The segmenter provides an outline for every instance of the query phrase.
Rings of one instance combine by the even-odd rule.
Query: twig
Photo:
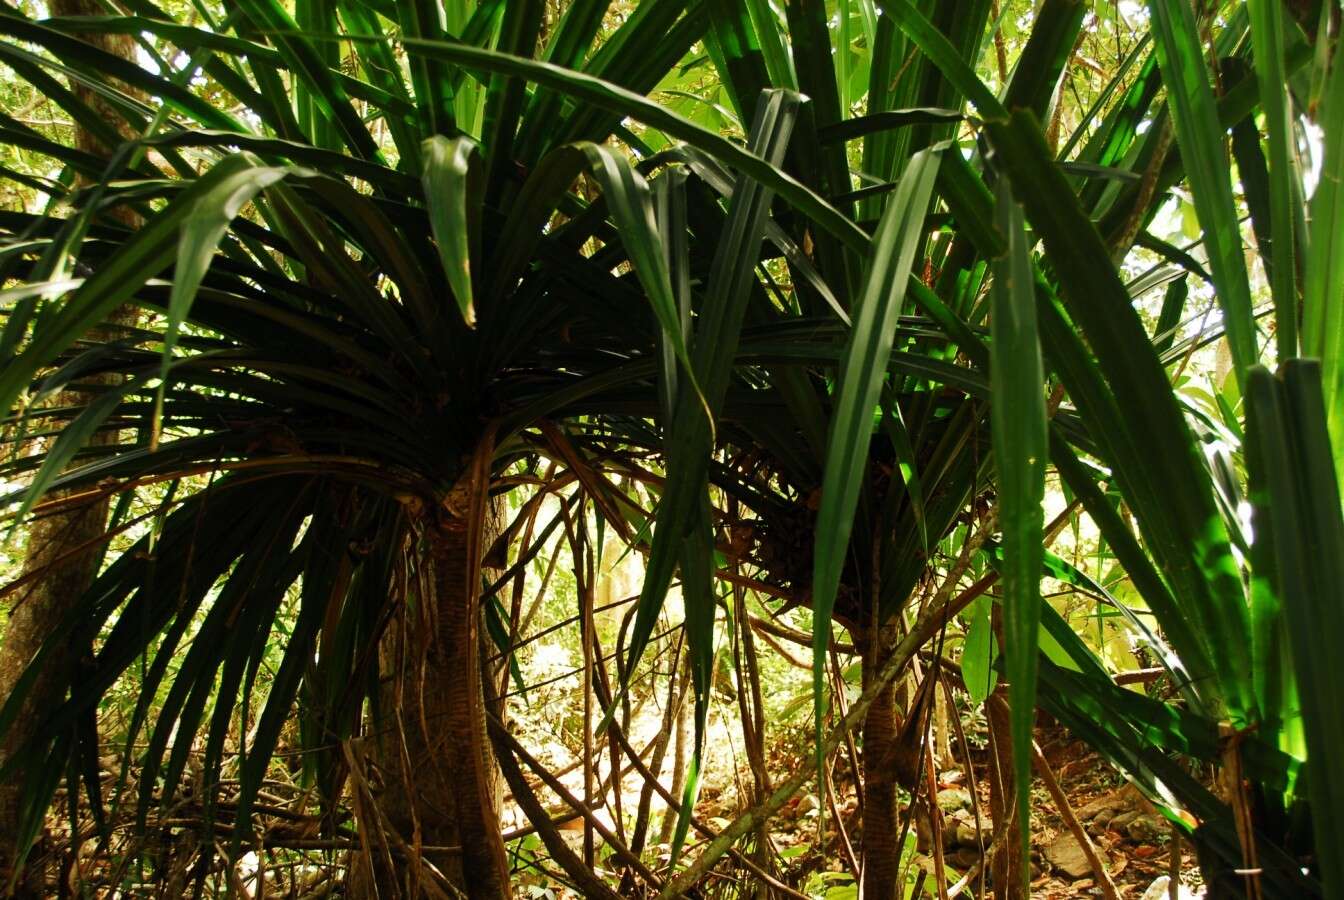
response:
[[[836,827],[841,846],[849,868],[856,884],[862,883],[862,870],[854,850],[837,803],[833,783],[833,776],[826,779],[825,791],[827,802]]]
[[[1261,900],[1263,892],[1260,880],[1261,871],[1254,834],[1254,823],[1242,770],[1240,745],[1245,733],[1224,722],[1219,724],[1219,735],[1222,746],[1222,773],[1223,785],[1233,812],[1237,835],[1241,846],[1243,866],[1235,872],[1245,879],[1247,900]]]
[[[812,648],[812,636],[788,627],[777,621],[753,615],[749,615],[750,623],[758,633],[763,631],[777,637],[806,648]],[[857,654],[857,649],[853,644],[839,641],[832,638],[830,646],[832,650],[849,655]]]
[[[1180,880],[1182,859],[1180,830],[1173,822],[1170,826],[1171,836],[1169,846],[1169,857],[1168,862],[1169,874],[1168,895],[1170,900],[1180,900]]]
[[[924,728],[924,758],[925,776],[927,780],[927,795],[925,799],[928,809],[930,833],[938,896],[942,900],[949,900],[947,893],[947,880],[943,846],[943,824],[941,810],[938,804],[938,795],[935,769],[930,748],[926,721]],[[937,678],[937,672],[929,672],[926,677]],[[912,814],[915,805],[912,797]]]
[[[970,754],[970,748],[960,718],[955,707],[953,694],[947,679],[948,673],[943,664],[939,669],[939,678],[950,713],[949,718],[953,723],[962,752],[964,761],[978,848],[981,862],[986,858],[987,851],[984,844],[982,819],[980,810],[979,791],[973,763]],[[982,896],[985,892],[984,879],[982,875],[980,890]],[[954,894],[949,891],[949,900]],[[979,870],[984,871],[982,864]]]
[[[364,774],[348,742],[341,743],[350,772],[357,782],[355,796],[366,794],[368,798],[367,807],[374,815],[379,834],[379,840],[391,871],[391,856],[393,848],[412,864],[412,874],[416,885],[424,889],[426,893],[444,900],[451,900],[452,896],[462,894],[436,866],[424,858],[416,834],[417,847],[410,846],[386,818],[383,808],[373,797]],[[365,851],[368,863],[372,868],[372,857]],[[362,815],[356,821],[366,821]],[[428,873],[427,879],[420,877]]]

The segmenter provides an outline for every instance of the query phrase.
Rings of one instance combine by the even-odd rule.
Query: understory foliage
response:
[[[48,18],[39,3],[0,7],[0,64],[111,151],[103,155],[1,110],[8,206],[0,214],[0,373],[7,518],[17,528],[101,497],[111,501],[106,552],[95,580],[63,609],[0,709],[0,728],[32,732],[0,772],[21,784],[20,845],[36,839],[58,798],[103,848],[117,827],[166,828],[189,790],[198,837],[180,870],[200,889],[247,891],[234,863],[258,842],[269,774],[297,759],[309,849],[419,858],[419,835],[384,836],[361,747],[385,710],[389,635],[419,633],[421,658],[443,634],[467,643],[473,753],[498,756],[512,796],[545,839],[556,831],[511,773],[534,762],[508,725],[533,615],[560,559],[578,608],[554,624],[580,635],[587,782],[595,747],[644,766],[627,735],[638,698],[685,692],[693,738],[666,854],[644,853],[649,797],[609,836],[606,866],[545,843],[566,877],[668,896],[705,886],[714,867],[778,871],[762,836],[771,816],[833,764],[880,695],[916,667],[934,682],[955,666],[975,705],[1006,680],[1018,819],[1027,822],[1036,709],[1047,712],[1110,761],[1197,850],[1209,885],[1277,897],[1344,893],[1344,685],[1331,666],[1344,626],[1344,363],[1344,65],[1337,64],[1338,0],[1122,3],[895,0],[819,2],[234,0],[190,5],[121,0],[96,17]],[[795,610],[812,644],[809,741],[783,775],[754,758],[740,818],[692,824],[717,682],[731,659],[738,693],[759,681],[761,627],[797,638]],[[593,624],[603,558],[639,560],[643,580],[608,633]],[[1090,639],[1103,620],[1160,673],[1164,691],[1121,687],[1107,642]],[[119,842],[123,884],[169,869],[153,841]],[[850,653],[888,641],[849,693],[834,653],[847,638]],[[464,534],[465,587],[445,605],[445,540]],[[1112,35],[1125,44],[1082,88],[1073,77],[1090,45]],[[138,64],[89,46],[92,32],[136,35]],[[40,673],[58,684],[38,723],[17,721]],[[1043,584],[1087,600],[1095,626],[1041,595]],[[765,702],[742,699],[741,722],[764,747]],[[43,577],[38,570],[4,588],[13,603]],[[1085,555],[1050,550],[1066,529]],[[105,324],[130,306],[135,325]]]

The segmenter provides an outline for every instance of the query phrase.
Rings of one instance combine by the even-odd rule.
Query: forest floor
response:
[[[1111,767],[1063,728],[1054,728],[1038,737],[1045,758],[1053,769],[1075,815],[1081,821],[1104,861],[1121,896],[1142,899],[1157,880],[1172,873],[1173,832],[1171,826],[1133,787],[1122,782]],[[1032,896],[1052,900],[1100,896],[1095,879],[1052,800],[1038,787],[1033,793],[1032,841],[1033,855]],[[1200,874],[1192,848],[1175,840],[1181,898],[1202,896]],[[1170,893],[1159,889],[1158,897],[1164,900]]]
[[[1182,843],[1176,861],[1179,891],[1169,892],[1173,845],[1172,830],[1167,821],[1108,765],[1061,727],[1038,728],[1037,741],[1073,812],[1082,823],[1124,900],[1198,900],[1205,896],[1193,851]],[[820,900],[851,900],[857,896],[852,861],[836,823],[837,810],[853,847],[862,839],[849,767],[843,766],[835,785],[840,803],[825,810],[823,841],[818,845],[817,818],[822,812],[815,794],[800,794],[768,825],[777,856],[777,875],[797,890]],[[957,880],[978,864],[981,850],[992,842],[987,751],[971,752],[971,779],[948,759],[938,768],[938,803],[943,813],[945,862],[950,882]],[[1080,851],[1040,777],[1034,780],[1031,809],[1031,897],[1036,900],[1105,897],[1084,854]],[[723,827],[742,810],[732,786],[707,783],[696,812],[716,830]],[[923,897],[932,886],[931,840],[920,816],[920,824],[909,837],[911,872],[925,871]],[[577,897],[551,879],[536,880],[522,873],[515,896]],[[961,897],[988,897],[977,875]],[[60,847],[71,846],[57,821],[49,837]],[[752,896],[741,881],[736,888],[713,896]],[[577,848],[583,840],[582,828],[567,833]],[[67,859],[66,875],[77,875],[81,866],[69,870]],[[792,755],[785,765],[796,765],[800,760]],[[571,771],[562,775],[568,782],[578,773]],[[687,854],[697,853],[692,841]],[[193,846],[184,846],[189,858]]]
[[[1072,809],[1107,867],[1119,896],[1128,900],[1193,900],[1204,897],[1200,873],[1191,847],[1180,843],[1175,862],[1179,876],[1177,893],[1170,893],[1173,843],[1171,827],[1161,815],[1096,754],[1061,727],[1038,730],[1038,742]],[[1031,827],[1031,897],[1049,900],[1104,897],[1090,866],[1039,777],[1033,784]],[[812,896],[838,899],[851,896],[852,882],[841,838],[833,830],[830,810],[826,810],[827,851],[814,852],[819,804],[814,794],[797,797],[772,824],[772,838],[784,859],[793,861],[795,875],[786,879]],[[991,841],[990,804],[986,753],[973,754],[975,799],[960,768],[940,767],[938,801],[944,817],[944,855],[950,881],[976,866],[982,848]],[[920,825],[914,865],[932,872],[927,827]],[[701,804],[701,812],[712,820],[717,816],[731,818],[731,810],[717,810],[712,797]],[[855,807],[851,785],[840,786],[848,799],[838,808],[848,822]],[[978,876],[965,896],[982,896]],[[977,837],[975,803],[978,807],[981,830]],[[797,877],[811,869],[809,877]]]

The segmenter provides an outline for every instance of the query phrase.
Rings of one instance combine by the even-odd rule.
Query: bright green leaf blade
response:
[[[1291,647],[1309,756],[1308,792],[1312,805],[1316,855],[1328,897],[1344,889],[1344,825],[1336,812],[1344,806],[1344,773],[1336,763],[1344,749],[1344,691],[1333,667],[1339,636],[1344,630],[1344,609],[1337,600],[1344,589],[1344,532],[1321,388],[1321,367],[1314,361],[1290,361],[1284,365],[1282,382],[1260,366],[1251,371],[1247,386],[1248,430],[1262,468],[1256,480],[1263,488],[1269,521],[1258,520],[1256,541],[1272,541],[1277,585]]]
[[[444,271],[462,316],[468,326],[475,326],[476,316],[472,274],[480,262],[482,189],[483,185],[478,152],[474,141],[464,136],[453,138],[434,136],[423,143],[422,153],[424,161],[423,183],[430,222]]]
[[[1035,283],[1022,210],[1013,200],[1007,181],[1000,182],[997,198],[997,220],[1006,250],[994,263],[991,323],[991,431],[998,481],[999,519],[1003,535],[1004,639],[1011,714],[1010,720],[1019,822],[1029,822],[1031,766],[1037,668],[1037,637],[1041,615],[1040,576],[1044,558],[1042,540],[1046,459],[1048,454],[1043,368],[1036,319]],[[1022,828],[1022,853],[1028,852],[1029,828]]]
[[[1091,346],[1086,349],[1055,303],[1043,300],[1037,313],[1053,365],[1069,367],[1063,378],[1080,409],[1107,426],[1093,438],[1102,444],[1127,501],[1136,511],[1147,545],[1180,601],[1178,614],[1190,640],[1177,645],[1193,677],[1209,674],[1189,660],[1209,661],[1217,682],[1207,686],[1236,721],[1249,716],[1255,705],[1250,694],[1249,621],[1242,582],[1205,467],[1163,367],[1093,224],[1086,218],[1045,145],[1039,124],[1030,113],[1017,112],[1006,122],[986,122],[986,129],[1024,207],[1049,256],[1070,314]]]
[[[1223,133],[1193,9],[1189,3],[1166,0],[1150,0],[1149,9],[1156,38],[1154,47],[1165,84],[1183,165],[1189,180],[1215,283],[1239,384],[1243,383],[1246,370],[1259,360],[1250,288],[1230,178],[1230,167],[1223,147]]]
[[[840,384],[833,408],[816,530],[813,572],[813,672],[814,712],[819,768],[824,762],[820,755],[825,707],[823,680],[831,631],[831,616],[846,559],[859,493],[868,476],[867,458],[873,430],[873,414],[886,373],[885,359],[890,355],[911,269],[924,237],[924,223],[940,160],[939,150],[923,150],[912,159],[893,197],[887,203],[873,243],[873,252],[841,368]]]
[[[1287,73],[1284,61],[1284,6],[1276,0],[1247,0],[1255,68],[1268,134],[1269,161],[1270,243],[1267,265],[1276,313],[1275,318],[1278,359],[1285,360],[1297,355],[1297,334],[1296,221],[1292,209],[1296,171]]]
[[[1344,485],[1344,304],[1340,299],[1344,294],[1344,60],[1335,59],[1319,116],[1324,129],[1324,156],[1318,184],[1310,202],[1310,252],[1305,258],[1302,337],[1302,354],[1321,359],[1323,387],[1338,480]],[[1317,42],[1321,48],[1330,43],[1323,33]]]
[[[962,656],[960,660],[963,682],[973,704],[982,704],[997,684],[998,675],[994,665],[997,655],[991,624],[992,598],[983,595],[975,601],[968,610],[969,623],[964,641]]]

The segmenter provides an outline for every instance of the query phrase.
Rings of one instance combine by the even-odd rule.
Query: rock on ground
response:
[[[1081,846],[1072,834],[1066,832],[1061,834],[1044,848],[1044,856],[1053,868],[1072,879],[1079,879],[1092,873],[1091,866]]]
[[[1170,878],[1164,875],[1156,879],[1147,889],[1139,900],[1168,900],[1170,893]],[[1203,891],[1196,893],[1184,885],[1178,885],[1179,900],[1202,900],[1205,896]]]

